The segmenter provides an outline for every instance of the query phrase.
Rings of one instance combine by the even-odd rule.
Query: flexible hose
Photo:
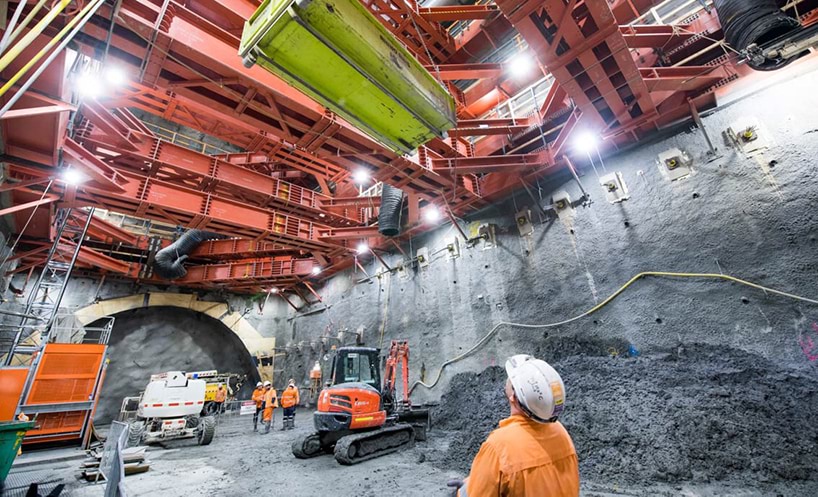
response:
[[[684,273],[647,271],[637,274],[604,300],[588,310],[579,315],[559,322],[543,324],[526,324],[510,322],[502,322],[498,323],[470,349],[455,357],[444,362],[440,368],[434,381],[429,384],[419,381],[415,381],[409,391],[410,396],[417,386],[422,386],[428,389],[434,388],[438,383],[446,367],[467,357],[487,343],[497,332],[503,326],[531,329],[539,329],[556,327],[571,323],[593,314],[612,301],[622,293],[631,285],[639,279],[650,276],[665,277],[719,279],[731,281],[770,293],[800,301],[818,305],[818,300],[811,299],[766,287],[729,275],[710,273]]]
[[[788,16],[779,9],[775,0],[715,0],[714,4],[724,32],[725,39],[730,46],[739,51],[744,51],[751,45],[761,45],[800,27],[800,21]],[[756,61],[751,57],[747,62],[753,69],[767,71],[781,68],[795,59],[781,61],[766,60],[762,62]]]

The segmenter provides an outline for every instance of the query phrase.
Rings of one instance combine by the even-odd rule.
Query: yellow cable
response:
[[[59,4],[53,8],[16,44],[7,51],[0,59],[0,71],[2,71],[40,34],[44,31],[44,30],[64,9],[67,5],[71,3],[71,0],[61,0]]]
[[[410,395],[418,385],[430,389],[434,388],[441,378],[443,372],[446,367],[467,357],[480,348],[503,326],[531,329],[558,327],[578,320],[588,316],[599,310],[617,297],[636,281],[647,276],[689,278],[703,278],[728,280],[767,292],[797,300],[818,305],[818,300],[811,299],[766,287],[729,275],[710,273],[684,273],[647,271],[637,274],[604,300],[585,312],[574,317],[554,323],[542,324],[535,325],[509,322],[501,322],[497,324],[471,348],[463,353],[443,363],[439,370],[435,379],[430,385],[420,381],[415,381],[409,391]]]

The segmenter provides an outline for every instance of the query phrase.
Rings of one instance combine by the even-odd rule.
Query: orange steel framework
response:
[[[0,186],[12,199],[12,207],[1,210],[20,228],[32,216],[17,254],[18,272],[29,271],[41,262],[50,237],[49,222],[56,206],[95,207],[161,223],[210,230],[235,238],[204,243],[191,255],[189,272],[178,285],[258,293],[274,287],[283,291],[328,276],[354,263],[355,248],[361,240],[378,250],[400,245],[380,237],[373,225],[380,199],[360,196],[350,173],[365,167],[374,178],[402,189],[407,196],[409,217],[404,239],[426,229],[420,213],[434,207],[451,216],[467,214],[503,197],[555,167],[563,167],[576,129],[604,137],[603,148],[613,151],[716,104],[715,92],[748,71],[715,42],[723,37],[715,12],[695,1],[679,1],[686,16],[673,25],[649,20],[659,0],[499,0],[468,5],[425,7],[412,0],[360,0],[455,96],[459,121],[446,139],[433,139],[411,156],[398,156],[260,67],[245,69],[237,52],[243,24],[260,3],[254,0],[124,0],[105,4],[75,39],[79,51],[92,58],[106,51],[106,63],[126,68],[132,80],[123,88],[105,98],[84,100],[78,109],[69,102],[65,54],[58,58],[0,123],[5,141],[1,161],[9,165],[9,183]],[[152,241],[99,219],[89,229],[89,244],[81,250],[78,264],[85,269],[161,284],[149,271],[150,255],[169,241]],[[242,152],[210,155],[161,139],[134,116],[136,110],[200,132],[236,146]],[[513,79],[507,62],[486,62],[487,57],[509,40],[528,47],[539,66],[527,76]],[[529,115],[500,117],[491,112],[546,76],[554,82]],[[90,179],[80,187],[50,181],[61,158]],[[57,21],[1,73],[6,79],[66,21]],[[802,21],[816,19],[816,1],[798,2]],[[75,109],[73,140],[66,137],[68,118]]]

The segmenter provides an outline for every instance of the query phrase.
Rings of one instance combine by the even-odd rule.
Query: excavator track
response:
[[[346,465],[351,465],[390,453],[413,444],[415,436],[413,427],[409,424],[399,423],[372,431],[344,436],[337,441],[334,452],[335,459],[340,463]]]
[[[326,453],[322,446],[319,433],[316,432],[300,436],[297,439],[293,441],[291,447],[293,455],[297,458],[304,459],[315,457]]]

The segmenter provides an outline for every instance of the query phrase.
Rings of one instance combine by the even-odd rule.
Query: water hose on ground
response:
[[[470,349],[455,357],[444,362],[440,368],[433,382],[428,384],[421,381],[415,381],[409,391],[410,396],[418,385],[430,389],[435,387],[441,379],[443,371],[450,365],[460,361],[471,355],[483,346],[504,326],[528,329],[540,329],[557,327],[571,323],[593,314],[612,301],[621,294],[631,285],[639,279],[650,276],[661,277],[682,278],[719,279],[734,282],[770,293],[800,301],[818,305],[818,300],[811,299],[767,287],[729,275],[712,273],[684,273],[648,271],[637,274],[604,300],[581,314],[555,323],[539,324],[528,324],[509,322],[502,322],[498,323],[474,345]]]

